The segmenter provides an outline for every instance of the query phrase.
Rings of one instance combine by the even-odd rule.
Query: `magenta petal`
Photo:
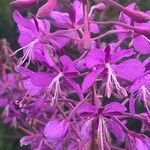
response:
[[[112,134],[116,137],[118,141],[123,142],[125,137],[124,133],[122,129],[118,123],[112,120],[108,120],[107,125],[108,125],[108,129],[111,133],[112,131]]]
[[[43,53],[44,55],[44,59],[45,57],[46,62],[50,67],[54,67],[55,65],[55,64],[51,57],[50,56],[50,55],[46,49],[44,49]]]
[[[8,103],[8,99],[4,98],[0,98],[0,107],[5,107]]]
[[[115,63],[122,59],[122,58],[129,57],[135,54],[136,53],[132,50],[134,49],[123,49],[125,50],[120,50],[116,52],[113,54],[112,53],[111,59],[111,63]]]
[[[84,79],[83,83],[82,84],[82,88],[83,92],[84,92],[92,86],[99,75],[102,71],[103,70],[95,70],[89,73],[88,74]]]
[[[55,141],[63,139],[67,133],[69,125],[69,123],[64,120],[60,122],[59,123],[56,119],[55,121],[49,121],[45,127],[44,130],[44,135],[48,140]]]
[[[25,18],[22,16],[21,15],[18,11],[14,11],[13,13],[13,17],[14,21],[18,24],[16,25],[19,25],[30,30],[34,31],[36,29],[34,24],[29,20]]]
[[[81,100],[84,98],[83,95],[82,91],[79,85],[73,80],[66,77],[65,78],[65,79],[71,88],[77,93]]]
[[[72,5],[73,5],[73,6],[76,11],[76,23],[82,19],[83,17],[83,7],[82,3],[78,0],[75,0]]]
[[[125,23],[129,25],[130,25],[132,20],[131,19],[130,17],[123,13],[121,13],[119,17],[119,21],[120,20]],[[136,3],[132,3],[130,4],[125,8],[134,9],[136,7]]]
[[[104,63],[105,59],[105,53],[101,51],[103,50],[98,49],[92,49],[92,51],[91,49],[85,59],[85,65],[89,68],[91,68],[97,65],[102,64]]]
[[[142,63],[139,61],[135,59],[131,59],[126,61],[125,61],[120,64],[113,66],[114,71],[118,77],[119,77],[126,80],[133,81],[137,78],[143,75],[145,69]]]
[[[129,33],[117,33],[118,39],[119,40],[127,38],[129,35]],[[120,26],[115,25],[115,28],[118,30],[123,30],[124,28]]]
[[[31,81],[31,78],[29,78],[25,80],[24,79],[23,84],[24,88],[27,90],[27,94],[32,95],[30,96],[35,96],[39,94],[41,92],[42,88],[42,87],[35,86]]]
[[[15,71],[19,73],[20,73],[23,78],[30,77],[34,72],[24,67],[20,66],[21,67],[15,67]]]
[[[99,33],[99,28],[97,24],[95,24],[91,23],[90,26],[90,30],[91,32],[96,34]]]
[[[77,112],[79,115],[84,114],[96,114],[98,110],[97,109],[94,105],[91,105],[90,103],[86,103],[82,105],[77,109]]]
[[[133,85],[132,84],[128,91],[131,93],[133,93],[139,90],[142,86],[143,84],[144,86],[145,82],[144,76],[140,78],[139,78],[135,81]]]
[[[45,72],[36,72],[38,73],[34,73],[31,77],[31,81],[34,86],[43,87],[45,87],[49,85],[53,78],[47,73]]]
[[[149,150],[150,143],[149,145],[150,140],[149,139],[148,143],[145,143],[147,142],[142,139],[135,137],[135,145],[137,150]]]
[[[60,12],[56,11],[52,11],[50,15],[51,17],[52,18],[57,22],[61,23],[60,26],[61,27],[61,24],[68,24],[68,25],[71,24],[70,17],[69,19],[69,14],[67,13]]]
[[[91,136],[92,124],[92,120],[89,120],[85,122],[82,126],[81,131],[81,135],[84,142],[88,142],[89,139],[90,141]]]
[[[63,71],[65,74],[76,75],[78,74],[78,71],[76,70],[72,60],[66,55],[64,55],[60,57],[60,61],[62,65],[63,69]]]
[[[150,40],[144,36],[139,36],[133,39],[133,45],[136,51],[140,52],[142,54],[149,54],[150,52]]]
[[[104,108],[103,112],[106,113],[110,113],[117,112],[122,113],[120,112],[125,112],[127,109],[125,106],[117,102],[112,102],[108,104],[104,107]]]

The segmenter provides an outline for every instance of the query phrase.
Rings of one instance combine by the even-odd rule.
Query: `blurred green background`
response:
[[[12,10],[9,5],[9,2],[12,0],[0,0],[0,39],[6,38],[10,44],[13,49],[15,49],[17,46],[17,33],[15,25],[13,22],[12,17]],[[24,148],[20,148],[19,145],[19,139],[21,134],[17,131],[14,129],[0,123],[0,150],[21,150]],[[126,6],[128,4],[132,2],[137,2],[138,5],[140,9],[145,10],[146,10],[150,9],[150,0],[118,0],[118,1]],[[110,14],[115,14],[115,12],[110,12]],[[113,11],[115,10],[110,10]],[[61,1],[62,3],[62,0]]]

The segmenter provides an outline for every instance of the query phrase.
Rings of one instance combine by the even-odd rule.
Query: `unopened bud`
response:
[[[57,3],[57,0],[50,0],[41,7],[39,9],[37,13],[37,17],[41,18],[45,18],[50,17],[50,14],[51,12],[55,7]]]
[[[25,9],[29,7],[31,7],[37,4],[38,2],[38,0],[16,0],[12,2],[11,1],[10,6],[11,6],[16,9]]]
[[[140,23],[147,22],[150,20],[150,16],[145,13],[141,12],[142,11],[137,11],[133,9],[127,7],[123,9],[124,14],[126,14],[127,15],[135,21]]]
[[[95,7],[99,12],[103,12],[105,9],[105,4],[103,3],[101,3],[95,6]]]

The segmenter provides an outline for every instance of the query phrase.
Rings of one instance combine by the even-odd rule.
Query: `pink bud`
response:
[[[150,20],[150,16],[145,13],[138,11],[135,10],[128,7],[127,7],[123,9],[123,12],[131,18],[135,20],[133,21],[140,22],[138,23],[146,22]]]
[[[43,18],[50,17],[50,14],[51,12],[55,7],[57,3],[57,0],[48,0],[48,2],[40,8],[39,9],[37,13],[37,17]]]
[[[11,1],[10,6],[11,6],[16,9],[23,9],[34,6],[35,5],[38,3],[38,0],[16,0],[12,2]]]
[[[96,7],[95,7],[98,11],[103,12],[105,9],[105,4],[103,3],[99,3],[101,4],[96,5]]]
[[[150,28],[148,27],[134,27],[133,29],[136,33],[145,35],[146,36],[150,36]]]

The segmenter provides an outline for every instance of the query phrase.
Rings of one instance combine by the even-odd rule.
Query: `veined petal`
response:
[[[81,135],[83,139],[84,142],[86,142],[90,139],[91,135],[92,125],[92,120],[89,120],[85,122],[82,126],[81,131]]]
[[[60,61],[63,69],[63,71],[66,75],[70,75],[70,77],[73,75],[77,75],[78,73],[78,71],[76,70],[72,60],[66,55],[64,55],[60,57]]]
[[[79,115],[86,114],[97,114],[98,110],[96,107],[97,106],[92,105],[89,103],[85,103],[80,106],[79,107],[77,110],[77,112]]]
[[[135,59],[131,59],[126,61],[125,61],[120,64],[112,66],[113,69],[117,76],[121,78],[129,81],[133,81],[137,78],[143,75],[145,69],[143,64],[139,61]]]
[[[84,98],[82,91],[79,85],[80,84],[78,84],[73,80],[66,77],[64,77],[66,81],[73,90],[75,90],[76,94],[77,93],[81,100]]]
[[[82,84],[82,88],[83,92],[84,92],[92,86],[99,75],[102,71],[103,70],[95,70],[89,73],[88,74],[84,79],[83,83]]]
[[[21,15],[18,11],[14,11],[13,13],[13,17],[14,21],[18,24],[16,25],[19,25],[30,30],[35,30],[35,26],[31,21],[27,19],[22,16]]]
[[[108,130],[115,136],[118,141],[123,142],[125,137],[125,135],[123,131],[123,130],[118,123],[111,119],[107,121]]]
[[[52,11],[50,15],[51,17],[52,18],[57,22],[61,23],[60,26],[61,27],[61,24],[66,24],[66,25],[69,24],[67,25],[71,24],[71,21],[69,17],[69,14],[67,13],[60,12],[56,11]]]
[[[45,87],[49,85],[53,78],[47,73],[45,72],[36,72],[38,73],[34,73],[31,77],[31,81],[33,85],[34,84],[36,86],[41,87]]]
[[[140,36],[139,36],[133,39],[133,45],[136,51],[140,52],[142,54],[150,54],[150,40],[144,36],[142,35]]]
[[[73,5],[76,11],[76,23],[82,19],[83,17],[83,6],[81,2],[79,0],[75,0],[72,5]]]
[[[49,140],[53,141],[60,140],[64,138],[67,132],[69,125],[69,123],[64,120],[60,122],[59,122],[56,120],[52,121],[49,121],[45,127],[44,130],[44,136]]]
[[[108,104],[104,107],[104,108],[103,112],[106,113],[112,113],[117,112],[121,113],[126,111],[127,109],[125,106],[117,102],[112,102]]]
[[[120,50],[116,52],[113,54],[112,53],[111,59],[111,63],[115,63],[122,59],[123,58],[129,57],[135,54],[136,53],[132,50],[134,49],[123,49],[125,50]]]
[[[92,51],[91,49],[85,59],[85,65],[89,68],[91,68],[95,66],[100,64],[104,64],[105,60],[105,53],[101,51],[103,50],[98,49],[92,49]]]

